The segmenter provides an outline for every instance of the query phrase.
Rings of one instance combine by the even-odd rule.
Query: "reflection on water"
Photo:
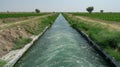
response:
[[[59,16],[51,28],[41,37],[27,53],[19,60],[15,66],[16,67],[108,67],[107,64],[96,52],[79,33],[72,28],[70,26],[63,16],[61,15],[59,15]]]

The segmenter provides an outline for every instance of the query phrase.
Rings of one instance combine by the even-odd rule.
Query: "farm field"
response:
[[[15,12],[17,13],[0,13],[0,18],[15,18],[24,17],[35,16],[39,16],[47,14],[50,14],[48,13],[21,13],[17,12],[19,13]]]
[[[2,24],[11,23],[19,21],[28,20],[26,19],[31,19],[38,16],[48,15],[50,13],[0,13],[0,26]]]
[[[70,13],[77,16],[82,16],[94,18],[100,19],[108,21],[120,22],[120,13],[91,13],[93,14],[85,13]]]
[[[102,49],[112,56],[113,57],[118,61],[120,62],[120,30],[115,28],[110,27],[109,24],[108,22],[108,24],[106,23],[105,25],[100,23],[88,21],[86,21],[76,17],[77,12],[76,14],[74,13],[75,15],[68,14],[64,14],[64,15],[69,22],[70,22],[71,26],[76,26],[81,30],[85,32],[88,36],[98,44],[101,48]],[[81,15],[88,15],[83,13],[84,14],[82,14],[81,12]],[[117,15],[113,16],[115,15],[112,16],[114,17]]]

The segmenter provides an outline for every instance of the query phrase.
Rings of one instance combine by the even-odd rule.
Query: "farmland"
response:
[[[76,15],[72,15],[72,16],[69,14],[64,14],[64,15],[69,22],[70,22],[71,26],[77,26],[80,30],[84,31],[88,36],[89,34],[89,37],[93,40],[98,44],[100,45],[98,46],[102,47],[100,48],[104,50],[118,61],[120,62],[120,30],[116,29],[113,29],[111,26],[110,28],[108,24],[104,25],[96,22],[92,22],[83,20],[80,19],[75,17],[77,15],[74,13]],[[81,14],[79,15],[86,15],[88,14],[83,14],[85,13]],[[115,16],[117,15],[113,16],[113,17],[117,17]],[[90,16],[90,15],[87,16],[91,17]]]
[[[26,12],[22,13],[17,12],[15,13],[0,13],[0,25],[8,23],[14,23],[20,21],[27,20],[37,17],[50,14],[51,13],[24,13]]]
[[[15,18],[24,17],[35,16],[39,16],[44,15],[49,13],[0,13],[0,18]]]
[[[77,16],[84,16],[93,18],[100,19],[108,21],[111,21],[120,22],[120,13],[91,13],[93,14],[85,13],[70,13]]]

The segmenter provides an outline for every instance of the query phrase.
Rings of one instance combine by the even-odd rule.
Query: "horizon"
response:
[[[99,12],[100,10],[104,10],[104,12],[120,12],[120,7],[119,9],[120,3],[119,5],[120,1],[118,0],[117,1],[111,0],[112,1],[106,0],[107,1],[102,0],[98,1],[100,0],[93,1],[93,0],[86,1],[82,0],[75,0],[77,1],[73,0],[70,1],[66,0],[67,1],[63,0],[59,1],[59,0],[52,1],[48,0],[35,0],[37,1],[29,0],[24,0],[26,1],[22,0],[11,0],[13,1],[9,0],[1,0],[0,3],[0,12],[8,12],[6,11],[13,12],[34,12],[35,9],[38,9],[42,12],[87,12],[86,9],[87,7],[92,6],[94,7],[94,11],[92,12]]]

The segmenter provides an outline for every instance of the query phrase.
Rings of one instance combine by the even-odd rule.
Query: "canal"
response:
[[[60,14],[51,28],[47,30],[43,36],[38,39],[39,40],[35,42],[34,46],[31,47],[20,60],[16,63],[14,67],[109,67],[106,61],[96,52],[82,36],[75,30],[71,27],[70,28],[70,24],[65,19],[62,15],[63,14]]]

